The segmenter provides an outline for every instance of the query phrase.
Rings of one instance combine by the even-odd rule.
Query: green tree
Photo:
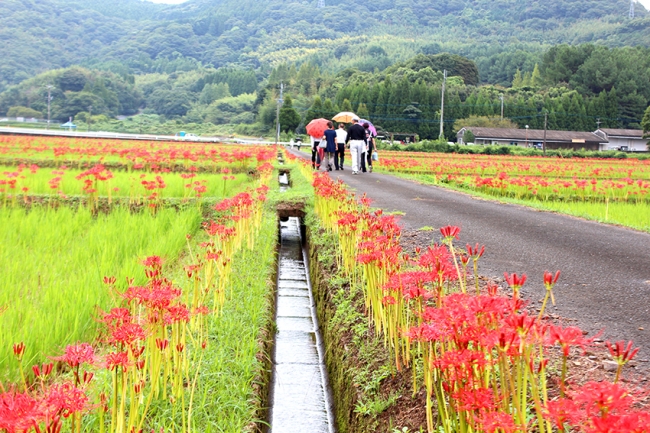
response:
[[[322,117],[328,119],[332,119],[333,115],[334,116],[340,111],[337,106],[333,104],[332,100],[330,98],[326,98],[323,105],[323,112]]]
[[[284,99],[279,115],[280,126],[282,131],[285,132],[295,131],[296,128],[300,125],[301,119],[299,114],[295,108],[293,108],[291,96],[287,95]]]
[[[7,112],[7,116],[12,117],[36,118],[41,118],[43,115],[43,113],[28,107],[20,106],[12,106]]]
[[[228,83],[225,82],[221,82],[216,84],[206,84],[203,88],[199,97],[199,102],[202,104],[208,105],[215,101],[231,96]]]
[[[178,89],[173,90],[169,89],[161,88],[154,91],[147,99],[147,106],[152,109],[157,113],[169,117],[173,117],[184,116],[190,108],[192,98],[188,92]]]
[[[519,88],[523,86],[523,78],[521,72],[519,68],[517,68],[512,80],[512,87],[515,88]]]
[[[542,79],[538,64],[536,63],[531,76],[531,81],[530,85],[534,87],[540,87],[542,84]]]
[[[650,105],[645,111],[641,124],[642,130],[643,128],[643,137],[646,138],[650,138]],[[650,149],[650,141],[647,146],[649,151]]]
[[[84,70],[75,67],[66,70],[59,76],[57,80],[56,85],[61,91],[69,91],[78,92],[82,90],[85,86],[87,82],[87,76]]]
[[[104,102],[100,97],[89,92],[77,92],[68,97],[62,105],[53,111],[52,117],[64,121],[68,120],[70,117],[74,118],[78,113],[89,111],[89,107],[92,107],[92,112],[96,114],[103,114],[109,112]]]
[[[370,118],[368,109],[365,103],[359,103],[358,107],[355,113],[362,119],[366,119]]]
[[[464,119],[457,119],[454,123],[453,128],[457,131],[465,127],[480,127],[500,128],[517,129],[517,124],[510,120],[506,118],[503,119],[483,116],[471,116]]]
[[[323,117],[324,112],[323,108],[323,104],[320,96],[314,96],[314,100],[311,106],[307,111],[305,115],[304,122],[306,124],[310,122],[310,121],[314,119]]]
[[[346,99],[344,99],[342,103],[340,108],[342,112],[351,112],[353,111],[352,106],[350,100]]]

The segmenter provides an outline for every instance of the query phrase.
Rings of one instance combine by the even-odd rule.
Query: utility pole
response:
[[[597,118],[596,122],[597,124],[597,130],[600,129],[600,124],[602,123],[600,119],[601,118]]]
[[[545,110],[544,113],[544,127],[543,146],[543,154],[546,155],[546,143],[547,125],[548,111]]]
[[[635,16],[635,0],[631,0],[630,4],[629,17],[631,19],[633,19]]]
[[[281,81],[280,86],[280,96],[278,100],[277,101],[276,122],[276,140],[275,142],[276,146],[279,142],[280,132],[280,122],[279,117],[281,105],[283,104],[283,84]]]
[[[528,135],[529,125],[525,125],[526,133],[526,137],[525,146],[526,148],[530,147],[528,145]]]
[[[440,121],[440,126],[439,139],[443,139],[444,137],[443,125],[444,123],[444,99],[447,73],[446,68],[443,72],[443,80],[442,87],[441,100]]]
[[[92,113],[92,105],[91,105],[88,107],[89,111],[89,115],[87,119],[87,129],[89,133],[90,131],[90,125]]]
[[[49,129],[50,123],[50,113],[51,115],[50,107],[50,103],[52,99],[51,92],[54,88],[54,86],[52,85],[46,85],[46,88],[48,92],[47,101],[47,124],[46,129],[50,130]]]
[[[501,92],[500,96],[501,106],[501,120],[505,119],[504,118],[504,96]]]

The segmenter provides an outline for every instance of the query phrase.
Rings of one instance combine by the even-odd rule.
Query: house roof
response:
[[[622,137],[642,139],[643,137],[643,130],[625,129],[619,129],[601,128],[595,132],[601,131],[607,135],[605,136],[612,137]]]
[[[542,141],[544,138],[544,130],[528,129],[530,130],[522,129],[496,128],[477,127],[464,127],[459,132],[466,130],[470,130],[477,139],[483,139],[506,140],[510,139],[515,140]],[[571,131],[558,131],[546,130],[546,141],[579,142],[603,142],[603,138],[591,132]]]

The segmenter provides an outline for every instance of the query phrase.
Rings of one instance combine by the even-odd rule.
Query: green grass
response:
[[[25,366],[41,361],[47,356],[59,355],[61,346],[79,341],[92,341],[96,336],[97,325],[94,318],[96,308],[107,308],[113,305],[110,294],[103,282],[103,276],[116,276],[119,287],[124,287],[127,277],[145,278],[139,261],[150,255],[159,255],[171,262],[176,260],[185,243],[185,234],[196,232],[200,227],[201,215],[195,207],[178,212],[172,209],[162,209],[154,218],[147,213],[131,214],[124,208],[118,208],[109,214],[93,218],[85,209],[76,212],[66,208],[50,210],[36,208],[29,212],[19,209],[0,209],[0,267],[2,274],[0,281],[0,318],[0,381],[16,379],[17,365],[12,352],[13,344],[23,341],[26,345]]]
[[[274,273],[275,257],[275,249],[277,245],[277,218],[273,215],[266,213],[262,229],[253,251],[243,249],[234,259],[232,287],[233,298],[227,301],[222,315],[216,318],[211,322],[209,351],[205,355],[204,365],[205,373],[201,375],[197,391],[195,426],[197,431],[238,433],[243,431],[245,426],[255,420],[256,406],[251,403],[253,381],[263,367],[256,357],[260,349],[258,339],[261,329],[268,327],[273,318],[273,312],[270,302],[273,293],[271,277]]]

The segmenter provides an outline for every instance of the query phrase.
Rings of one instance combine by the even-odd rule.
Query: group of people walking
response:
[[[317,138],[311,137],[312,159],[312,167],[317,170],[323,167],[328,171],[337,170],[344,170],[345,149],[349,146],[352,160],[352,174],[356,175],[360,172],[372,172],[372,157],[375,147],[375,143],[373,135],[370,131],[368,123],[359,124],[360,119],[353,116],[351,125],[345,130],[345,124],[340,123],[338,129],[335,130],[333,122],[329,121],[326,129],[322,138]]]

